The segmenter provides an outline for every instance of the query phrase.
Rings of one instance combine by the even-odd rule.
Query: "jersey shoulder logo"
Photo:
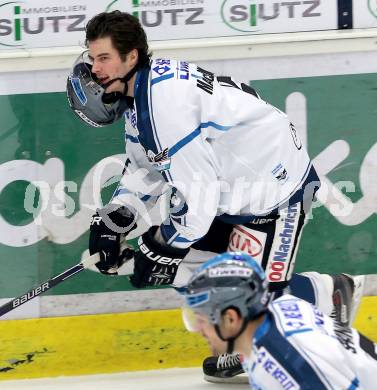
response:
[[[171,64],[170,60],[164,59],[156,59],[155,61],[155,65],[152,69],[154,72],[158,74],[158,76],[163,76],[163,75],[171,70]]]

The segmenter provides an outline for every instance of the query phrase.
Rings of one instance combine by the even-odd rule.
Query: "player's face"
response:
[[[196,318],[197,322],[198,331],[207,341],[209,345],[213,355],[216,356],[220,354],[225,353],[227,349],[227,343],[221,340],[218,336],[213,325],[209,323],[208,318],[203,315],[197,314]]]
[[[123,77],[131,70],[133,63],[130,55],[132,52],[127,55],[125,61],[123,61],[118,51],[114,48],[110,37],[107,37],[88,42],[89,55],[93,63],[92,71],[96,76],[102,85],[110,81],[110,80]],[[105,89],[106,93],[115,92],[123,92],[124,88],[124,84],[118,80]]]

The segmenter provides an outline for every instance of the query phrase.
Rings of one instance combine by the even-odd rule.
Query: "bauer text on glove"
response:
[[[157,226],[153,226],[139,238],[139,246],[140,250],[135,254],[134,273],[130,278],[130,280],[133,286],[138,288],[150,286],[168,285],[172,284],[176,275],[179,265],[188,252],[190,248],[182,249],[173,247],[159,243],[154,237],[158,228]]]

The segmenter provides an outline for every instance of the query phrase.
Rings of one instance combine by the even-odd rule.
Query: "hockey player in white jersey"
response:
[[[160,197],[168,194],[170,204],[167,216],[140,236],[140,251],[135,254],[135,266],[131,281],[136,288],[173,284],[182,261],[189,266],[191,261],[203,261],[203,255],[190,260],[190,254],[196,250],[219,253],[228,249],[245,251],[254,257],[264,268],[272,290],[282,290],[291,278],[300,237],[312,201],[319,184],[318,177],[293,125],[284,113],[262,100],[249,85],[236,82],[229,77],[218,76],[200,66],[182,61],[159,59],[151,61],[146,36],[137,18],[121,11],[98,14],[86,26],[86,40],[88,51],[79,56],[67,81],[68,100],[73,111],[89,125],[97,127],[105,126],[125,117],[126,161],[123,176],[110,204],[95,215],[90,228],[89,249],[91,253],[99,252],[102,257],[98,267],[102,273],[113,274],[121,263],[120,242],[147,214]],[[321,305],[317,297],[326,296],[324,304],[330,313],[333,308],[331,297],[334,290],[338,295],[335,313],[346,324],[349,320],[347,303],[351,298],[355,287],[352,280],[344,275],[319,277],[314,272],[310,278],[321,282],[315,304]],[[308,277],[297,275],[294,279],[303,298],[314,291],[306,288]]]
[[[159,59],[149,62],[149,55],[144,33],[136,18],[117,11],[98,15],[87,24],[86,35],[89,51],[80,56],[68,81],[68,94],[71,106],[79,117],[92,125],[103,126],[124,116],[126,121],[126,165],[120,185],[111,203],[126,206],[128,216],[134,216],[141,208],[139,203],[131,204],[129,193],[136,194],[146,210],[164,193],[171,191],[171,208],[167,219],[158,226],[154,226],[141,239],[152,253],[173,257],[175,261],[163,263],[151,260],[145,253],[140,252],[132,282],[137,287],[172,283],[180,261],[186,256],[190,247],[211,250],[210,246],[221,246],[250,252],[262,265],[272,286],[278,289],[285,285],[292,272],[301,230],[314,195],[319,186],[319,179],[305,149],[286,115],[261,99],[250,86],[237,83],[229,77],[217,76],[199,66],[181,61]],[[142,37],[142,45],[125,31],[123,38],[126,47],[120,52],[114,38],[118,24],[137,30],[136,39]],[[201,240],[214,229],[217,240],[208,240],[203,246]],[[135,188],[135,177],[142,177],[142,184]]]
[[[201,333],[208,341],[214,353],[238,351],[243,359],[243,365],[248,375],[252,389],[281,390],[307,389],[316,390],[328,389],[341,390],[350,389],[371,390],[376,388],[375,377],[377,370],[377,345],[352,328],[344,327],[308,303],[291,295],[284,295],[274,300],[267,287],[267,279],[262,269],[250,256],[240,252],[226,252],[208,261],[196,270],[189,281],[185,295],[186,305],[183,309],[183,318],[188,330]]]

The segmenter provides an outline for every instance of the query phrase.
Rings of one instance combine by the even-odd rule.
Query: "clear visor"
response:
[[[86,50],[80,54],[75,61],[73,65],[73,67],[74,69],[76,65],[81,64],[86,64],[91,68],[92,64],[93,66],[93,61],[89,55],[89,51],[87,50]]]
[[[85,50],[81,55],[82,58],[84,62],[90,65],[91,66],[93,66],[93,62],[94,62],[92,57],[89,56],[89,50]]]
[[[73,77],[76,77],[86,84],[93,82],[98,83],[96,76],[92,71],[93,61],[89,56],[89,52],[90,51],[86,50],[78,56],[76,60],[73,65],[72,71],[71,73]]]
[[[189,332],[199,332],[205,327],[209,325],[210,325],[207,315],[202,312],[196,311],[195,311],[186,305],[182,307],[182,316],[184,324],[186,328]]]

